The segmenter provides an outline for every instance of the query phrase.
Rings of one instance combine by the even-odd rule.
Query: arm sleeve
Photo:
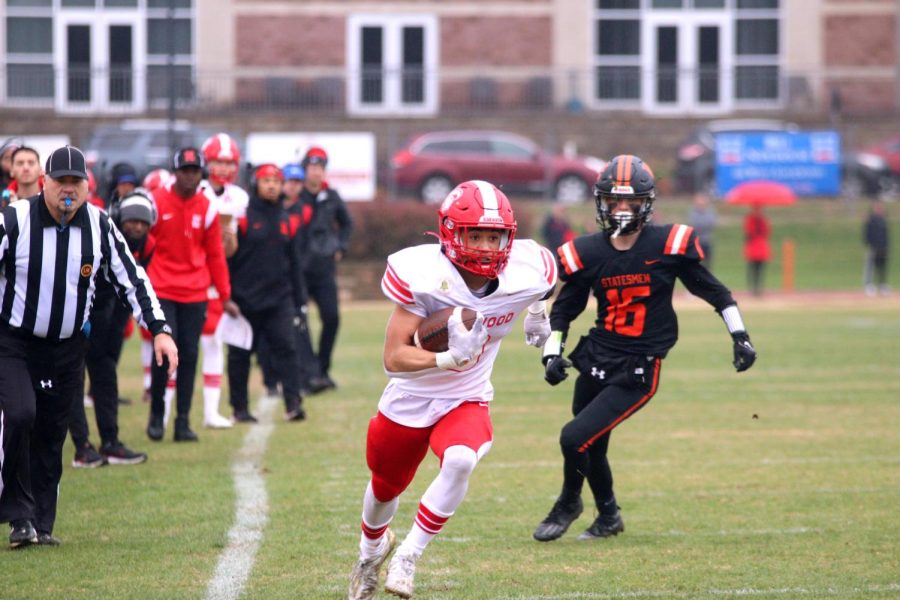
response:
[[[353,226],[352,219],[345,203],[335,191],[337,202],[335,217],[338,224],[338,230],[339,244],[341,252],[346,253],[349,246],[349,240]]]
[[[207,264],[212,281],[223,303],[231,299],[231,285],[225,255],[220,222],[217,211],[210,205],[207,210],[206,221],[207,226],[204,237],[204,243],[207,259]]]
[[[136,263],[121,233],[106,215],[101,215],[101,230],[106,238],[106,244],[102,244],[109,255],[103,257],[108,266],[107,275],[120,299],[131,307],[132,314],[155,336],[166,327],[165,317],[155,293],[143,268]]]
[[[728,306],[736,304],[730,290],[720,281],[704,266],[695,260],[685,259],[678,270],[678,277],[692,294],[701,298],[711,305],[719,312]]]
[[[302,255],[302,246],[303,240],[299,228],[291,239],[289,250],[292,290],[295,309],[308,303],[308,296],[303,272]]]

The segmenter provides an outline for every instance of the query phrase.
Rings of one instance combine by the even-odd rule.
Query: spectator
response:
[[[308,394],[311,380],[318,375],[317,360],[312,347],[306,315],[297,319],[297,325],[293,328],[297,362],[296,368],[299,372],[301,395]],[[298,163],[289,163],[282,169],[284,179],[282,204],[289,214],[301,223],[308,223],[312,208],[299,202],[305,176],[304,168]],[[275,373],[272,357],[264,338],[259,344],[257,354],[267,396],[278,397],[278,378]],[[300,248],[301,253],[303,245],[301,241]],[[299,234],[303,234],[302,228]]]
[[[244,216],[238,219],[238,250],[228,261],[234,290],[234,300],[253,329],[254,347],[264,338],[270,350],[276,378],[282,382],[286,420],[296,421],[305,419],[299,387],[299,374],[296,367],[296,352],[292,330],[295,318],[305,318],[304,306],[306,302],[299,248],[299,219],[288,214],[280,203],[283,178],[281,170],[273,164],[263,164],[256,169],[254,177],[255,187]],[[251,353],[255,350],[228,346],[228,372],[231,401],[237,421],[246,421],[249,415],[248,384]]]
[[[564,243],[574,239],[575,234],[565,214],[565,206],[556,202],[548,213],[542,225],[542,233],[544,240],[548,247],[554,250]]]
[[[119,395],[117,367],[125,337],[125,328],[130,317],[128,306],[119,300],[109,276],[98,278],[94,302],[91,309],[90,326],[86,355],[86,365],[90,380],[95,416],[101,441],[99,453],[89,441],[89,431],[83,401],[73,404],[73,416],[70,422],[70,431],[76,450],[72,466],[78,468],[101,466],[105,464],[122,465],[138,464],[147,461],[146,453],[132,451],[119,440],[118,415]],[[153,255],[156,240],[148,233],[155,222],[156,212],[152,199],[145,190],[139,188],[121,200],[118,211],[119,225],[129,249],[137,264],[146,270]]]
[[[367,432],[366,455],[371,477],[364,494],[358,561],[352,571],[348,597],[352,600],[368,600],[375,596],[380,568],[393,548],[395,537],[389,526],[399,506],[399,496],[411,483],[430,446],[440,460],[440,471],[420,500],[416,520],[388,566],[385,591],[408,599],[413,593],[416,561],[463,501],[473,469],[491,447],[493,437],[489,406],[494,395],[490,377],[503,337],[511,332],[517,314],[528,311],[524,321],[527,344],[541,347],[550,332],[543,301],[554,291],[557,271],[551,253],[531,240],[514,240],[517,224],[508,198],[494,186],[484,181],[467,181],[454,188],[438,212],[440,245],[428,244],[405,249],[389,256],[381,290],[396,304],[386,328],[383,363],[389,380]],[[457,310],[450,319],[448,351],[434,353],[415,346],[413,336],[423,319],[441,308],[467,306],[479,312],[470,331],[462,324]]]
[[[304,187],[300,197],[304,211],[309,213],[309,221],[305,222],[304,243],[305,279],[309,295],[315,301],[322,323],[317,355],[317,375],[309,381],[310,393],[316,393],[337,387],[330,375],[333,351],[339,326],[339,311],[336,266],[346,252],[352,228],[352,221],[346,206],[337,191],[329,187],[324,178],[329,157],[321,147],[311,147],[301,161],[305,172]]]
[[[752,294],[757,297],[761,296],[763,292],[764,270],[765,265],[771,258],[771,252],[769,240],[771,233],[770,223],[764,214],[760,204],[754,204],[744,220],[744,231],[745,235],[744,254],[747,265],[748,287]]]
[[[572,408],[574,417],[562,429],[559,440],[564,461],[562,491],[547,517],[536,528],[532,537],[543,542],[559,539],[583,511],[582,490],[586,478],[599,516],[578,538],[588,540],[612,536],[625,530],[613,488],[613,479],[607,455],[611,431],[641,408],[656,394],[663,359],[677,340],[678,328],[671,295],[677,278],[694,294],[704,299],[720,313],[733,340],[734,367],[740,372],[750,368],[757,357],[730,291],[700,264],[701,254],[695,233],[686,225],[650,225],[655,195],[655,179],[650,169],[637,156],[621,155],[610,160],[594,188],[598,219],[602,232],[579,237],[559,248],[559,274],[563,284],[550,314],[551,333],[543,351],[546,381],[553,386],[566,379],[573,363],[579,374],[574,386]],[[571,362],[562,356],[570,325],[584,310],[591,295],[597,300],[596,323],[569,354]]]
[[[174,435],[175,442],[198,440],[196,434],[190,429],[189,419],[197,362],[199,341],[205,318],[209,285],[214,283],[226,312],[235,316],[240,312],[231,299],[231,290],[225,258],[219,216],[201,187],[203,160],[199,150],[188,147],[178,151],[174,158],[174,178],[152,193],[160,216],[151,232],[157,240],[156,252],[148,270],[150,280],[156,284],[161,306],[173,330],[181,358],[177,372],[177,405]],[[164,398],[168,377],[162,366],[154,365],[151,371],[151,404],[147,433],[150,440],[159,441],[164,437]]]
[[[43,180],[39,154],[35,149],[27,146],[20,146],[11,153],[11,175],[13,179],[7,188],[10,192],[9,202],[13,202],[19,199],[27,199],[39,194],[43,186]]]
[[[153,333],[157,364],[177,368],[178,353],[156,296],[142,269],[137,267],[122,238],[105,213],[87,203],[87,176],[84,155],[78,148],[67,146],[56,149],[46,161],[45,189],[38,195],[5,208],[0,215],[0,260],[10,268],[0,270],[0,289],[12,308],[0,314],[0,411],[3,415],[2,456],[2,490],[0,494],[0,522],[10,522],[10,546],[16,548],[32,544],[59,545],[60,540],[53,535],[62,468],[62,453],[71,407],[83,390],[84,348],[83,333],[101,265],[105,264],[119,296]],[[35,260],[34,251],[45,256],[59,248],[68,248],[66,260]],[[36,235],[19,235],[29,231]]]
[[[114,165],[111,170],[109,186],[106,197],[106,206],[112,217],[116,218],[115,212],[119,200],[134,191],[138,184],[138,179],[135,167],[129,163],[122,162]]]
[[[0,192],[5,192],[10,183],[13,181],[12,168],[12,154],[20,145],[16,138],[9,138],[0,148]],[[3,194],[2,199],[4,206],[9,203],[9,194]]]
[[[707,269],[712,271],[713,242],[713,232],[717,224],[718,218],[715,208],[711,204],[709,196],[705,193],[699,192],[694,195],[692,207],[688,215],[688,224],[693,227],[703,254],[702,262]]]
[[[888,295],[890,290],[887,280],[889,248],[889,231],[884,202],[876,201],[871,204],[871,209],[863,228],[863,237],[867,250],[864,271],[864,291],[869,296],[874,296],[879,292],[884,295]]]

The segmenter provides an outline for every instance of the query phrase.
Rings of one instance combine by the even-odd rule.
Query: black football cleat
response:
[[[163,439],[165,430],[162,415],[157,415],[151,412],[146,431],[149,438],[154,441],[159,441]]]
[[[10,523],[10,528],[9,542],[10,548],[15,549],[38,543],[38,535],[32,524],[29,520],[17,520]]]
[[[246,410],[236,410],[231,420],[235,423],[257,423],[258,419]]]
[[[599,515],[588,529],[587,529],[578,536],[577,540],[590,540],[614,536],[624,531],[624,523],[619,510],[613,515]]]
[[[49,546],[57,546],[61,545],[61,540],[55,536],[49,533],[39,533],[37,543],[38,545]]]
[[[538,525],[533,534],[534,539],[544,542],[555,540],[562,536],[573,522],[583,513],[583,502],[579,497],[575,503],[565,503],[559,498],[555,503],[547,517]]]
[[[194,442],[198,441],[198,437],[195,432],[190,429],[188,418],[183,416],[176,417],[173,438],[175,442]]]

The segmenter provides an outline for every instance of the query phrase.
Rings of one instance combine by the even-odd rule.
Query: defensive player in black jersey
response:
[[[711,304],[724,320],[734,344],[734,366],[739,373],[751,367],[757,357],[731,292],[701,264],[703,255],[694,229],[685,225],[649,225],[655,194],[655,181],[651,169],[637,156],[621,155],[614,158],[600,175],[594,189],[600,233],[582,236],[559,247],[557,253],[563,285],[550,313],[552,333],[542,352],[546,381],[554,386],[568,377],[566,369],[574,365],[579,374],[574,386],[573,419],[562,428],[560,441],[564,462],[563,490],[547,517],[536,528],[533,535],[539,542],[559,539],[583,511],[581,492],[586,476],[600,516],[578,538],[584,540],[615,535],[625,529],[616,501],[607,453],[611,430],[646,404],[657,391],[662,361],[677,340],[678,330],[672,299],[675,280],[680,279],[690,292]],[[585,309],[590,294],[597,298],[597,320],[586,336],[582,336],[567,360],[562,356],[569,325]]]

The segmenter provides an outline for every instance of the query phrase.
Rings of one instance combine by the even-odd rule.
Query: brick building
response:
[[[51,108],[59,113],[138,114],[166,106],[170,88],[180,104],[202,110],[306,109],[357,117],[438,117],[472,110],[624,111],[650,115],[725,115],[748,111],[797,111],[826,113],[833,106],[849,112],[894,113],[899,105],[900,4],[891,0],[379,0],[0,0],[0,107]]]

